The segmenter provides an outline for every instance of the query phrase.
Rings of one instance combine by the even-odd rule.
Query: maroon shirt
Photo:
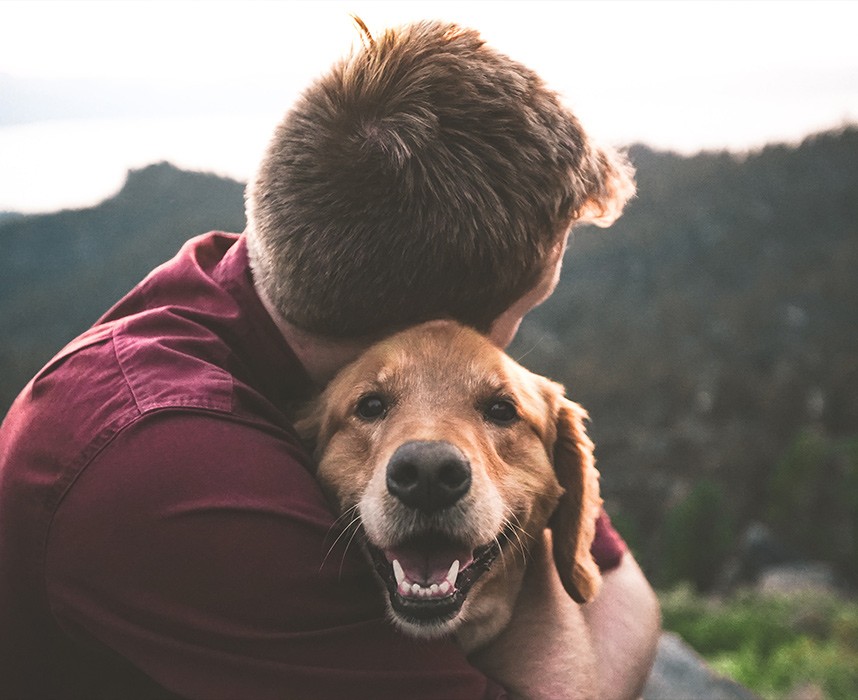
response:
[[[381,590],[356,546],[333,541],[335,518],[313,478],[309,460],[293,430],[285,408],[310,394],[310,381],[254,293],[243,237],[216,233],[190,240],[173,260],[158,268],[89,330],[60,352],[24,389],[0,427],[0,697],[19,698],[320,698],[422,698],[444,700],[505,697],[502,690],[472,668],[451,641],[422,642],[404,638],[386,621]],[[618,564],[624,545],[605,520],[593,550],[604,569]]]

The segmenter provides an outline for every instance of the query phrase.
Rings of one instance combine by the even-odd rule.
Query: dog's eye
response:
[[[371,394],[361,398],[356,407],[356,413],[362,420],[376,420],[384,416],[387,409],[387,405],[381,397],[375,394]]]
[[[484,413],[485,417],[492,422],[501,425],[507,425],[515,421],[518,417],[518,413],[514,404],[508,400],[497,400],[488,405]]]

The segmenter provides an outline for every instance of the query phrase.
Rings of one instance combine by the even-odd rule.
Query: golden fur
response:
[[[314,443],[319,480],[340,511],[352,516],[385,588],[391,619],[406,633],[425,638],[453,633],[464,650],[470,653],[492,640],[510,621],[527,564],[546,527],[551,527],[554,559],[564,588],[578,603],[592,599],[602,579],[589,552],[601,503],[591,441],[584,430],[585,410],[564,397],[562,387],[523,368],[479,334],[454,322],[434,321],[403,331],[373,346],[336,376],[298,425],[299,432]],[[402,445],[413,442],[437,445],[463,457],[470,469],[468,489],[454,504],[428,512],[407,506],[389,488],[389,462]],[[399,593],[389,560],[400,550],[421,561],[441,560],[448,552],[470,551],[472,572],[459,574],[462,591],[455,600],[435,594],[431,602]],[[513,405],[516,418],[505,421],[507,406],[497,407],[499,402]]]

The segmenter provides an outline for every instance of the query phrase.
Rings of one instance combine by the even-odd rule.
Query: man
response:
[[[521,632],[516,626],[472,660],[494,674],[490,680],[447,640],[420,643],[402,636],[386,622],[379,587],[357,549],[334,544],[335,519],[312,477],[312,465],[291,427],[291,412],[370,342],[404,326],[433,318],[456,317],[506,346],[524,314],[550,294],[556,283],[569,229],[573,221],[614,219],[632,190],[627,168],[609,153],[592,148],[577,122],[531,71],[486,47],[475,32],[439,23],[420,23],[373,39],[366,31],[364,45],[310,87],[281,123],[248,193],[248,229],[242,237],[215,233],[189,241],[176,258],[153,272],[88,331],[64,349],[29,383],[7,415],[0,437],[0,696],[12,698],[499,698],[516,677],[535,678],[534,697],[551,697],[538,686],[544,670],[575,683],[564,661],[576,641],[565,621],[582,614],[596,650],[600,698],[631,697],[639,691],[654,652],[658,612],[651,589],[605,518],[594,548],[604,573],[604,592],[582,612],[552,582],[521,614],[521,620],[547,620],[530,656],[514,652]]]

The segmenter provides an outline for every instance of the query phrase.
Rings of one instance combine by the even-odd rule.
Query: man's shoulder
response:
[[[16,464],[16,469],[29,469],[38,462],[52,467],[48,480],[64,481],[73,472],[82,468],[120,433],[152,413],[192,413],[214,417],[222,427],[231,423],[250,424],[287,435],[291,432],[291,417],[263,396],[241,372],[231,371],[239,362],[218,330],[168,308],[157,308],[98,324],[67,345],[32,379],[9,410],[0,433],[7,459]]]
[[[79,420],[81,414],[103,422],[114,422],[117,413],[128,416],[168,408],[184,408],[250,414],[258,403],[250,396],[255,392],[264,393],[268,382],[254,375],[255,352],[263,353],[274,341],[259,328],[267,319],[260,319],[240,235],[215,232],[190,239],[173,259],[156,268],[88,330],[60,351],[33,379],[22,394],[24,406],[45,398],[38,408],[63,406],[61,413]],[[288,359],[277,363],[280,376],[295,372],[300,368],[289,366]]]
[[[10,409],[0,429],[0,464],[8,483],[18,483],[17,489],[34,490],[33,498],[49,505],[58,503],[66,489],[97,455],[106,450],[123,433],[153,425],[145,419],[152,414],[193,414],[215,422],[221,432],[242,424],[275,436],[291,448],[300,449],[286,406],[297,398],[306,382],[299,366],[254,295],[241,240],[224,236],[191,241],[173,261],[154,271],[109,311],[96,325],[67,345],[29,382]]]
[[[214,333],[164,310],[154,310],[94,326],[66,346],[41,369],[26,387],[10,411],[10,415],[20,412],[26,413],[29,420],[46,420],[55,425],[73,422],[79,435],[101,431],[151,411],[163,408],[188,408],[213,410],[228,413],[233,410],[233,380],[227,368],[229,351],[225,342]]]
[[[3,423],[0,439],[4,444],[4,461],[14,473],[49,469],[42,483],[62,483],[76,470],[81,468],[119,433],[148,413],[163,408],[206,410],[229,414],[232,408],[232,383],[225,370],[188,352],[171,352],[154,340],[147,341],[115,321],[93,327],[73,341],[48,362],[23,390],[11,407]]]
[[[194,319],[184,316],[172,309],[158,308],[116,322],[111,336],[113,360],[121,372],[121,379],[130,393],[137,409],[142,413],[168,407],[178,408],[183,407],[232,412],[235,407],[233,398],[234,378],[229,370],[231,350],[227,342],[214,330]]]

